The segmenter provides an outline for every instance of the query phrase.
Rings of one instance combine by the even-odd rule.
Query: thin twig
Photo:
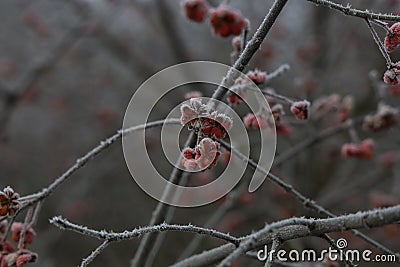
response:
[[[51,218],[50,222],[54,225],[63,230],[68,230],[76,232],[85,235],[93,237],[100,239],[106,239],[112,242],[118,241],[129,240],[140,236],[147,233],[156,232],[174,231],[185,232],[190,232],[200,234],[207,235],[226,241],[235,245],[239,245],[239,239],[228,234],[223,233],[213,229],[210,229],[192,225],[184,225],[168,224],[164,223],[159,225],[142,227],[134,229],[130,231],[126,231],[118,233],[110,231],[102,230],[100,231],[92,229],[72,223],[65,219],[59,216]]]
[[[378,13],[372,12],[368,10],[361,10],[353,8],[352,9],[350,5],[344,6],[343,5],[326,0],[306,0],[313,3],[315,3],[314,4],[323,6],[340,11],[346,15],[358,17],[366,19],[374,19],[388,21],[395,21],[400,22],[400,16],[389,14]]]
[[[85,267],[89,265],[96,257],[108,247],[111,242],[109,242],[111,241],[106,239],[104,242],[93,251],[92,252],[89,256],[83,259],[80,265],[80,267]]]
[[[267,73],[266,80],[267,82],[282,75],[288,71],[290,70],[290,65],[286,64],[283,64],[280,66],[272,72],[271,73]]]
[[[366,19],[366,22],[370,30],[374,40],[378,47],[383,57],[385,58],[387,67],[388,69],[392,67],[393,66],[393,62],[392,62],[390,57],[382,43],[377,33],[371,24],[369,20],[370,19]]]
[[[25,220],[23,224],[23,227],[20,233],[18,245],[18,249],[23,249],[24,247],[25,239],[25,235],[28,228],[30,224],[32,218],[33,212],[33,207],[29,208],[25,216]]]

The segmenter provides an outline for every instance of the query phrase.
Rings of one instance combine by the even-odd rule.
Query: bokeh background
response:
[[[201,24],[193,23],[184,17],[179,0],[69,0],[2,0],[0,4],[0,187],[10,185],[23,195],[39,190],[65,171],[78,158],[121,127],[124,114],[130,98],[143,81],[164,68],[175,64],[192,60],[208,60],[230,64],[231,38],[223,38],[212,34],[208,23]],[[387,103],[397,107],[400,100],[394,88],[382,87],[380,78],[385,69],[385,62],[378,50],[363,19],[344,16],[338,12],[300,0],[291,0],[287,5],[260,49],[252,60],[248,69],[258,68],[269,72],[287,62],[292,69],[283,76],[272,81],[270,85],[278,92],[292,98],[313,100],[335,93],[341,96],[354,96],[353,117],[359,119],[377,109],[376,87],[384,88]],[[59,230],[49,224],[48,219],[56,215],[61,215],[75,222],[99,229],[124,230],[147,224],[156,202],[138,187],[127,170],[120,142],[103,152],[61,186],[45,203],[36,229],[37,237],[31,249],[40,256],[38,266],[75,266],[98,245],[98,240]],[[351,141],[348,132],[341,132],[302,151],[280,165],[273,168],[273,172],[294,185],[307,196],[318,201],[338,215],[398,203],[400,188],[400,165],[395,163],[389,167],[382,167],[379,155],[392,151],[396,154],[399,149],[399,127],[395,126],[381,134],[361,130],[360,123],[355,124],[361,138],[372,137],[377,145],[374,158],[370,160],[344,159],[340,154],[341,144]],[[256,193],[243,195],[238,202],[214,228],[236,235],[247,234],[267,223],[297,215],[318,216],[296,203],[294,199],[270,182],[266,182]],[[290,135],[278,137],[277,154],[283,153],[295,145],[331,126],[329,119],[300,124],[288,115],[293,131]],[[167,233],[165,241],[154,261],[153,266],[166,266],[176,261],[194,235],[187,233]],[[112,245],[93,262],[93,266],[127,266],[138,245],[138,239]],[[231,0],[230,6],[238,9],[250,20],[252,34],[271,5],[272,0],[255,0],[249,1]],[[204,207],[187,209],[178,207],[173,222],[203,225],[222,202],[218,202]],[[398,225],[364,231],[394,250],[400,248],[400,229]],[[400,10],[400,0],[369,1],[351,0],[351,4],[357,8],[396,13]],[[288,247],[324,249],[328,245],[315,238],[290,241]],[[351,247],[362,249],[371,247],[347,234],[339,233],[334,237],[346,237]],[[151,138],[157,143],[159,131],[155,130],[149,140],[150,153],[155,160],[161,152],[157,145],[151,145]],[[217,240],[206,238],[197,252],[222,244]],[[183,92],[165,98],[166,106],[182,102]],[[259,266],[260,262],[243,258],[235,266]],[[371,81],[369,73],[374,69],[378,74],[378,81]],[[160,164],[163,171],[168,172],[172,166]],[[400,58],[400,53],[392,53],[393,60]],[[212,175],[211,170],[195,177]],[[209,1],[214,7],[221,1]],[[378,29],[380,36],[384,37],[384,30]]]

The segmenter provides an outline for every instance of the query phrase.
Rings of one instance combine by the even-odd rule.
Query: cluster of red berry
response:
[[[225,138],[227,132],[232,126],[232,119],[225,114],[210,110],[207,105],[203,104],[200,98],[192,98],[186,103],[182,104],[181,109],[181,123],[184,125],[188,125],[189,129],[196,131],[200,138],[202,138],[195,148],[185,148],[182,153],[183,153],[182,165],[188,170],[192,171],[199,170],[210,169],[216,162],[220,155],[220,147],[219,143],[210,138],[221,139]]]
[[[217,142],[209,138],[203,138],[195,148],[185,148],[182,153],[183,153],[182,165],[188,170],[191,171],[210,169],[215,165],[221,153],[220,150],[220,144]]]
[[[38,257],[36,253],[34,253],[27,249],[27,246],[32,243],[36,234],[30,225],[25,226],[23,223],[17,222],[12,223],[11,228],[11,232],[12,234],[11,239],[18,245],[16,246],[4,239],[9,227],[9,222],[5,219],[0,222],[0,234],[4,237],[0,238],[0,267],[22,267],[27,263],[36,262]],[[15,192],[11,187],[6,187],[0,193],[1,216],[14,216],[19,207],[19,194]],[[20,242],[21,236],[24,237],[22,242]]]
[[[25,247],[32,243],[36,234],[32,228],[28,227],[25,231],[24,237],[24,241],[21,248],[17,249],[10,242],[1,240],[0,241],[2,243],[0,246],[0,267],[21,267],[28,263],[36,262],[38,258],[37,254],[32,252]],[[12,240],[18,244],[20,239],[21,233],[23,231],[24,225],[18,222],[14,222],[11,227],[12,235]],[[0,231],[3,235],[5,233],[8,223],[6,220],[1,223],[0,227]]]
[[[244,28],[247,27],[247,20],[243,17],[239,11],[235,10],[224,5],[222,5],[216,8],[211,8],[209,4],[204,0],[183,0],[182,3],[183,10],[187,18],[195,22],[202,23],[209,17],[211,26],[214,33],[223,37],[227,37],[233,35],[240,35]]]
[[[400,46],[400,23],[398,22],[393,24],[390,28],[388,28],[387,34],[384,40],[384,45],[387,52],[393,52],[394,50]],[[383,78],[384,82],[390,85],[395,85],[399,83],[400,81],[398,76],[400,75],[400,62],[398,62],[389,67],[388,70],[385,72]]]
[[[227,95],[227,102],[233,105],[237,105],[242,104],[247,92],[249,84],[248,80],[241,78],[239,78],[235,80],[235,84],[231,87],[229,92]],[[265,83],[267,79],[267,73],[257,69],[253,71],[250,71],[246,74],[247,78],[253,82],[257,85],[260,85]]]
[[[19,194],[15,192],[12,188],[8,186],[8,187],[4,188],[0,193],[0,216],[14,216],[19,207]]]
[[[371,139],[366,139],[361,142],[357,143],[348,143],[343,145],[341,151],[343,156],[346,157],[351,157],[363,159],[371,159],[373,156],[373,150],[375,146],[374,141]]]

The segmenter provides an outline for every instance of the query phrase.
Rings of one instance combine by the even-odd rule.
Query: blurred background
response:
[[[179,0],[69,0],[1,0],[0,8],[0,187],[10,185],[23,196],[39,190],[61,174],[81,156],[122,126],[123,117],[130,98],[142,82],[165,67],[192,60],[207,60],[230,64],[231,38],[222,38],[212,33],[208,22],[200,24],[189,21],[183,14]],[[341,145],[350,141],[349,133],[342,131],[303,150],[273,168],[272,172],[292,184],[303,193],[337,214],[341,214],[399,203],[400,181],[400,166],[396,163],[400,142],[398,125],[378,134],[361,129],[360,118],[377,110],[377,88],[384,89],[386,103],[398,108],[400,88],[385,87],[380,83],[386,64],[362,19],[344,16],[338,12],[303,1],[289,1],[261,48],[252,60],[248,70],[256,68],[270,72],[286,62],[292,69],[269,84],[277,92],[295,99],[307,99],[312,102],[322,97],[337,93],[341,98],[349,94],[354,98],[353,115],[360,138],[373,138],[377,145],[372,160],[346,159],[340,156]],[[75,266],[99,244],[97,240],[57,229],[47,221],[52,216],[61,215],[75,222],[98,229],[111,229],[118,231],[146,225],[157,202],[143,192],[136,184],[128,172],[119,142],[102,153],[75,174],[45,202],[36,230],[37,237],[31,249],[39,254],[39,266]],[[261,227],[266,223],[294,216],[319,216],[304,208],[277,186],[267,181],[255,194],[244,193],[214,228],[236,235],[243,235]],[[334,125],[331,115],[299,124],[288,114],[287,123],[293,128],[290,134],[278,137],[277,155],[281,155],[295,145]],[[154,261],[153,266],[166,266],[176,261],[193,237],[190,233],[169,233]],[[93,262],[93,266],[127,266],[139,243],[137,239],[112,245]],[[239,10],[251,23],[250,35],[254,32],[272,4],[272,0],[232,1],[229,5]],[[223,200],[203,207],[176,210],[173,223],[204,225]],[[394,250],[400,248],[400,226],[393,225],[367,231],[370,235]],[[400,0],[369,1],[353,0],[348,2],[358,8],[397,13],[400,8]],[[324,249],[328,246],[316,237],[289,242],[288,247]],[[160,150],[157,145],[159,131],[155,129],[149,140],[150,154],[157,160]],[[372,248],[344,232],[332,236],[347,238],[350,246],[359,249]],[[196,252],[222,244],[218,240],[206,238]],[[261,266],[258,261],[242,258],[235,266]],[[224,166],[193,176],[207,180]],[[172,106],[184,100],[172,95],[163,100]],[[369,78],[372,70],[377,70],[377,80]],[[400,52],[391,53],[393,61],[400,58]],[[167,173],[172,166],[160,164]],[[221,2],[213,0],[210,4],[217,7]],[[382,38],[386,32],[378,28],[378,32]]]

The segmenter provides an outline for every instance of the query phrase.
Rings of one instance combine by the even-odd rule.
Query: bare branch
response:
[[[346,15],[358,17],[366,19],[371,19],[391,21],[400,21],[400,16],[395,15],[391,14],[376,13],[368,10],[361,10],[353,8],[352,9],[350,5],[345,6],[341,4],[335,3],[331,1],[325,0],[306,0],[313,3],[317,5],[328,7],[332,9],[338,10]]]
[[[260,247],[264,245],[272,244],[274,238],[278,236],[281,242],[309,236],[320,236],[327,233],[346,231],[353,229],[358,229],[378,227],[398,222],[400,219],[400,204],[392,207],[383,209],[378,209],[339,216],[334,218],[320,219],[293,218],[270,224],[265,227],[261,230],[251,235],[242,238],[241,245],[237,248],[232,244],[227,244],[193,256],[170,266],[177,267],[185,267],[189,266],[193,267],[204,266],[208,266],[226,258],[226,259],[218,266],[228,266],[222,264],[228,263],[233,259],[247,251]]]
[[[93,237],[100,239],[105,239],[113,242],[118,241],[129,240],[140,236],[147,233],[156,232],[174,231],[185,232],[190,232],[204,235],[208,235],[237,245],[239,244],[239,239],[228,234],[223,233],[215,230],[196,226],[192,225],[184,225],[168,224],[164,223],[159,225],[142,227],[130,231],[126,231],[119,233],[103,230],[99,231],[97,230],[91,229],[85,226],[81,226],[70,222],[66,219],[59,216],[51,218],[50,222],[54,225],[63,230],[68,230],[76,232],[85,235]]]
[[[98,255],[106,249],[111,242],[109,242],[111,241],[106,239],[104,242],[93,251],[92,252],[89,256],[82,260],[80,267],[85,267],[89,265]]]

